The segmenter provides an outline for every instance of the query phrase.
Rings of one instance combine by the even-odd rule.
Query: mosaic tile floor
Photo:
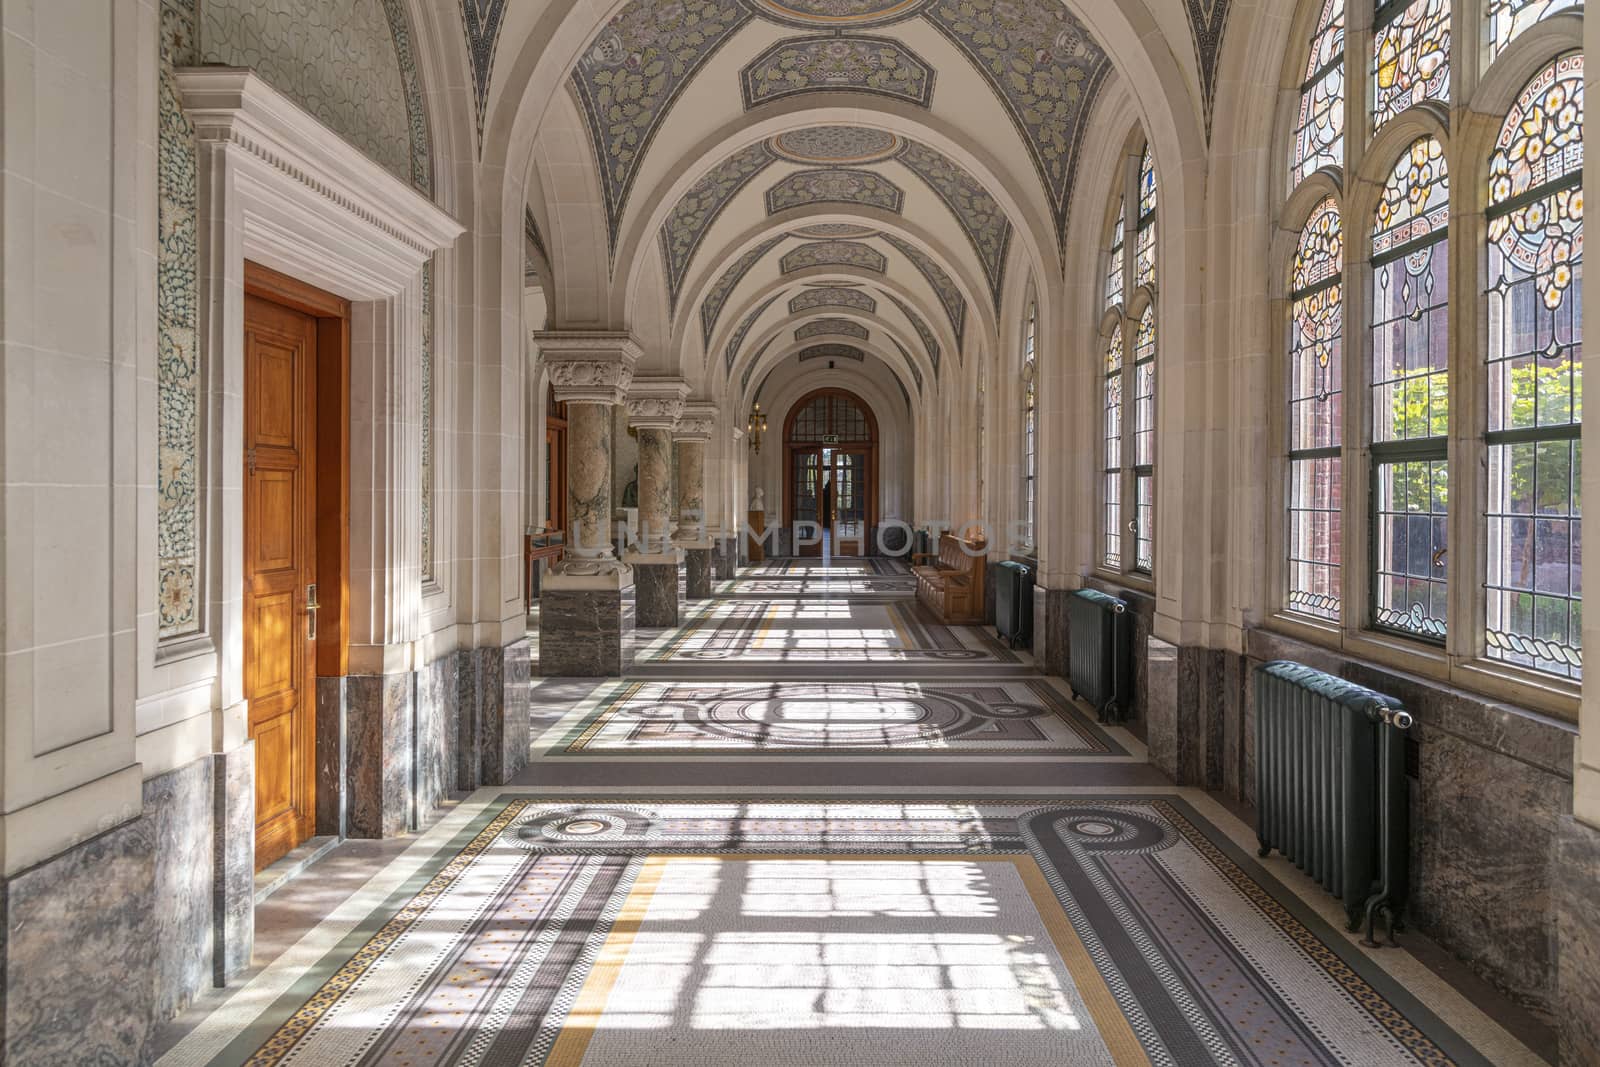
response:
[[[1009,1065],[1485,1064],[1463,1038],[1180,797],[1082,797],[1025,803],[576,802],[487,793],[426,836],[357,906],[330,920],[193,1030],[161,1062],[168,1065],[257,1064],[794,1065],[1005,1063]]]

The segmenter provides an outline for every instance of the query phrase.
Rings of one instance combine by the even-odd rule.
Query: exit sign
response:
[[[825,434],[822,438],[822,444],[838,444],[840,440],[839,435],[835,434]]]

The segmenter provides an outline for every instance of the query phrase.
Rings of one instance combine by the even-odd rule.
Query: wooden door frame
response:
[[[315,321],[316,344],[315,367],[307,382],[315,395],[313,433],[315,456],[313,467],[315,579],[319,606],[313,660],[315,677],[337,677],[347,674],[350,612],[349,554],[350,528],[350,302],[249,260],[244,263],[244,294],[305,314]],[[317,755],[316,694],[314,687],[302,712],[308,726],[306,751],[299,754],[306,764],[306,807],[302,815],[301,838],[308,837],[316,830]]]
[[[869,490],[866,500],[863,543],[870,550],[876,534],[878,502],[879,428],[873,407],[857,393],[843,387],[823,387],[806,392],[790,406],[783,423],[784,461],[784,507],[785,524],[791,531],[794,526],[794,455],[796,451],[827,448],[865,450],[868,456],[867,471]],[[862,411],[868,426],[868,438],[864,440],[842,440],[836,445],[824,445],[820,442],[797,442],[792,439],[794,422],[798,414],[812,401],[823,396],[837,396],[850,400]]]

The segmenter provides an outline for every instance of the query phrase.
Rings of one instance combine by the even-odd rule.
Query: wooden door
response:
[[[867,543],[870,490],[868,470],[868,452],[864,449],[834,451],[832,458],[832,484],[834,488],[833,531],[832,544],[835,555],[866,555]]]
[[[789,491],[789,523],[791,534],[796,539],[792,554],[809,557],[821,556],[822,547],[819,527],[823,488],[822,481],[823,469],[821,448],[791,447],[789,451],[788,477]],[[800,536],[807,539],[812,543],[799,544]]]
[[[316,579],[315,410],[317,319],[249,294],[245,297],[244,482],[244,687],[256,760],[256,867],[265,867],[311,835],[314,828],[315,688],[315,620],[313,592]]]

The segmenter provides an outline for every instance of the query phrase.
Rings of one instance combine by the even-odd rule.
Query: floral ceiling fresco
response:
[[[898,215],[903,205],[904,192],[888,179],[872,171],[837,167],[797,171],[786,176],[766,191],[765,198],[766,210],[769,215],[793,208],[827,204],[848,204],[878,208]]]
[[[722,309],[738,284],[756,263],[775,247],[787,239],[787,235],[781,234],[750,249],[724,271],[701,303],[700,313],[704,347],[709,355],[711,337]]]
[[[810,288],[789,300],[790,314],[799,314],[806,311],[822,308],[848,308],[871,314],[877,313],[877,302],[870,295],[852,288],[837,286]]]
[[[695,251],[722,209],[757,175],[778,158],[765,142],[746,147],[714,167],[695,183],[680,199],[662,227],[659,238],[666,271],[670,306],[675,310],[686,273]]]
[[[765,312],[782,294],[781,292],[769,298],[754,309],[739,326],[730,340],[725,350],[725,370],[731,376],[738,352],[750,330]]]
[[[922,108],[930,107],[935,79],[933,67],[902,43],[886,37],[836,34],[788,38],[769,47],[740,71],[740,86],[745,110],[771,101],[810,92],[858,91],[898,99]]]
[[[949,318],[959,351],[962,344],[966,310],[966,300],[954,281],[942,267],[919,248],[891,234],[881,234],[882,239],[913,263],[935,291]]]
[[[914,380],[918,394],[922,394],[924,381],[920,370],[916,362],[899,340],[891,335],[890,339],[905,361],[906,365]]]
[[[866,355],[862,350],[852,345],[841,343],[825,343],[806,347],[798,353],[798,362],[804,362],[820,359],[847,359],[863,363]]]
[[[884,295],[889,298],[909,321],[920,337],[934,370],[936,377],[940,373],[941,349],[936,337],[924,319],[911,307],[892,293],[885,291]]]
[[[852,320],[837,318],[819,318],[804,323],[793,332],[796,342],[815,337],[836,335],[852,337],[864,341],[869,340],[869,332],[866,327]]]
[[[804,244],[785,254],[780,261],[780,273],[787,275],[809,267],[828,266],[854,267],[881,274],[887,271],[887,259],[883,254],[870,246],[858,242],[844,241],[826,241]]]

